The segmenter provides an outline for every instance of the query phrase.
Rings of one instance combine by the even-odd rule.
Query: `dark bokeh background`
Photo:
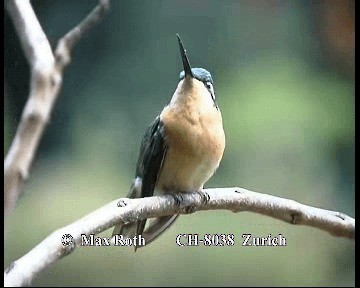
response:
[[[207,187],[238,186],[278,196],[290,198],[309,205],[341,211],[354,217],[354,75],[355,1],[336,0],[332,1],[205,1],[174,0],[170,1],[113,1],[110,13],[74,50],[71,64],[65,71],[63,87],[56,104],[48,127],[44,134],[23,195],[13,215],[7,220],[5,228],[5,266],[28,251],[54,230],[68,224],[110,201],[125,195],[133,177],[141,137],[147,126],[168,102],[176,86],[181,64],[175,33],[182,35],[193,67],[203,67],[212,71],[219,105],[222,111],[227,140],[227,145],[222,163],[215,176],[207,183]],[[255,214],[245,213],[234,214],[227,211],[209,211],[181,217],[159,240],[135,253],[131,248],[80,248],[43,273],[34,281],[34,285],[77,285],[81,286],[128,285],[227,285],[256,285],[353,286],[355,270],[354,243],[308,227],[297,227]],[[5,155],[13,137],[28,94],[29,70],[10,19],[5,12],[4,123]],[[59,38],[82,19],[95,5],[96,1],[31,1],[53,48]],[[178,248],[174,242],[178,233],[234,233],[237,240],[235,247],[206,247]],[[257,236],[282,233],[287,239],[288,247],[241,247],[241,233],[252,233]],[[110,236],[110,230],[100,235]]]

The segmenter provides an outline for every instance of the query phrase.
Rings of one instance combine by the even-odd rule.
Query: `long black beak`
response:
[[[194,78],[189,61],[187,56],[186,51],[184,47],[181,39],[179,35],[177,33],[176,35],[178,39],[179,46],[182,59],[184,69],[185,73],[185,77],[188,76]]]

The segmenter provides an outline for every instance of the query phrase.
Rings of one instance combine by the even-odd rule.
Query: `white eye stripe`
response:
[[[212,97],[215,99],[215,95],[213,85],[212,83],[208,81],[209,82],[205,82],[205,85],[209,91]]]

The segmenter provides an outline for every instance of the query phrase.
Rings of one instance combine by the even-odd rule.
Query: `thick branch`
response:
[[[81,234],[98,234],[121,222],[130,222],[140,219],[176,214],[177,213],[186,214],[190,207],[200,210],[214,210],[223,209],[235,212],[249,211],[275,218],[293,224],[310,226],[326,231],[335,236],[355,239],[355,219],[340,213],[309,206],[291,200],[250,191],[245,189],[235,187],[228,188],[204,189],[210,198],[205,204],[203,195],[196,193],[184,193],[179,197],[168,195],[136,199],[121,198],[121,201],[127,205],[123,207],[117,207],[118,200],[114,201],[91,213],[79,220],[54,232],[24,256],[9,265],[4,274],[4,280],[5,286],[11,286],[28,285],[36,275],[53,263],[72,252],[81,242]],[[75,244],[70,246],[62,246],[61,241],[63,234],[71,234]],[[182,199],[179,206],[178,198]]]
[[[31,80],[29,97],[22,114],[20,122],[14,138],[4,162],[4,212],[6,216],[12,211],[21,193],[23,181],[27,178],[31,164],[33,160],[40,140],[51,113],[55,101],[61,87],[63,69],[70,61],[70,52],[76,42],[92,27],[98,22],[108,9],[109,4],[108,1],[102,0],[99,4],[89,15],[86,19],[73,29],[60,40],[55,52],[56,58],[54,57],[49,43],[33,10],[29,0],[7,0],[6,7],[18,34],[26,57],[29,63],[31,70]]]
[[[54,59],[51,48],[46,36],[41,27],[40,23],[39,23],[29,0],[6,0],[6,6],[7,10],[13,22],[15,28],[19,37],[26,57],[31,67],[40,66],[39,69],[46,69],[45,66],[50,70],[54,63]]]

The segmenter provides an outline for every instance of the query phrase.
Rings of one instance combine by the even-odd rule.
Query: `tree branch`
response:
[[[37,274],[64,256],[70,254],[81,242],[81,234],[98,234],[121,222],[130,222],[142,219],[175,214],[177,213],[186,214],[190,211],[212,210],[226,209],[235,212],[249,211],[275,218],[292,224],[309,226],[321,229],[335,236],[355,239],[355,219],[341,213],[308,206],[291,200],[250,191],[242,188],[232,187],[234,188],[225,188],[205,189],[204,191],[210,198],[205,204],[203,195],[199,193],[183,193],[178,197],[167,195],[136,199],[121,198],[121,202],[127,205],[123,207],[118,207],[119,200],[113,201],[73,223],[54,232],[24,256],[9,265],[4,274],[4,286],[18,286],[28,285]],[[61,240],[64,234],[70,234],[73,238],[73,245],[63,246]],[[180,205],[177,201],[181,198]]]
[[[55,51],[55,58],[52,52],[50,45],[33,10],[29,0],[6,0],[6,7],[19,36],[25,55],[29,63],[31,70],[31,79],[29,97],[22,114],[20,122],[14,138],[4,162],[4,212],[6,216],[13,210],[18,199],[21,193],[23,181],[28,177],[30,166],[33,160],[40,140],[46,125],[50,117],[51,111],[62,84],[62,80],[63,68],[70,63],[70,52],[73,47],[85,34],[89,30],[103,17],[109,6],[109,2],[105,0],[100,1],[97,7],[86,17],[84,21],[74,28],[60,40]]]

